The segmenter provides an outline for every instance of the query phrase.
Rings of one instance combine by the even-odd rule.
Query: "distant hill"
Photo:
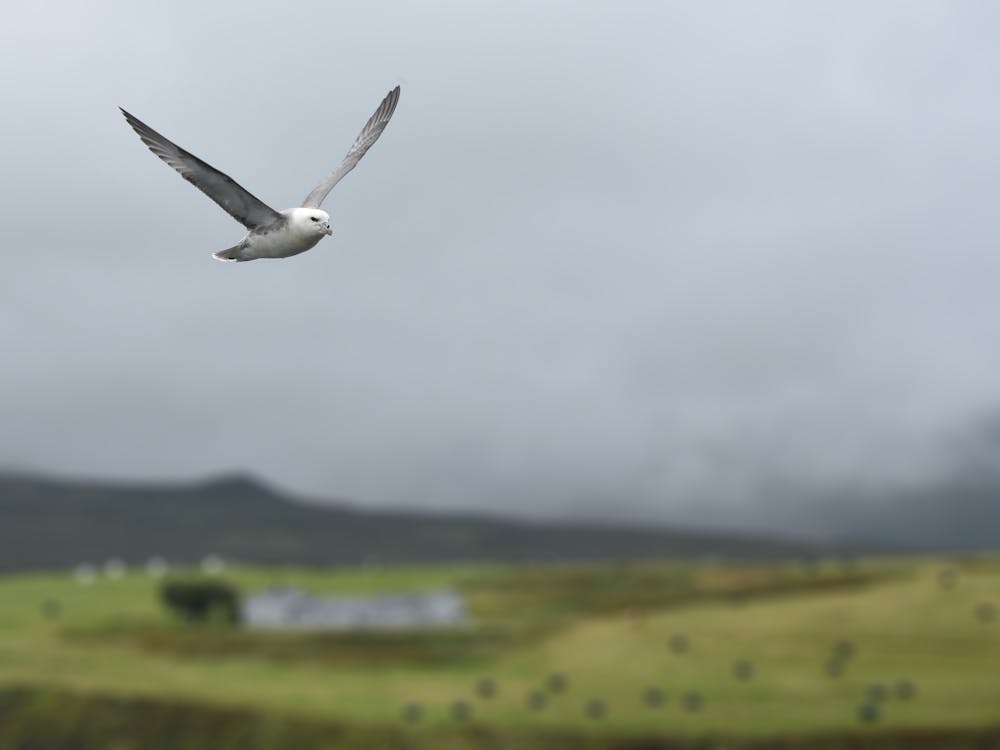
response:
[[[822,514],[826,528],[840,538],[850,538],[863,544],[877,541],[881,545],[890,544],[900,548],[930,552],[1000,550],[1000,473],[991,467],[987,470],[958,472],[917,488],[879,492],[859,491],[823,499],[825,508]]]
[[[55,480],[34,476],[0,475],[0,571],[57,568],[115,558],[137,564],[157,554],[175,562],[196,561],[210,553],[245,562],[305,565],[463,561],[560,561],[712,557],[735,558],[785,558],[815,555],[823,551],[811,543],[748,535],[578,523],[531,523],[468,515],[363,510],[344,504],[310,504],[282,495],[247,476],[230,476],[199,484],[127,484]]]

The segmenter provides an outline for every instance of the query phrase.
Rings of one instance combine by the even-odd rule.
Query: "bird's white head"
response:
[[[320,209],[299,207],[293,209],[289,212],[292,225],[299,233],[310,235],[332,235],[333,231],[330,222],[330,217],[328,213]]]

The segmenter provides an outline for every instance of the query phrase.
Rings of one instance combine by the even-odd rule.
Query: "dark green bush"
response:
[[[188,622],[196,623],[219,621],[235,624],[239,621],[240,599],[238,589],[230,583],[217,579],[190,578],[192,579],[169,579],[160,584],[160,599],[167,608]]]

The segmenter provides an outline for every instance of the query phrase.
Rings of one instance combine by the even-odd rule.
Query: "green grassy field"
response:
[[[741,567],[672,564],[528,567],[442,567],[322,571],[234,568],[223,575],[247,592],[281,581],[317,592],[375,592],[456,586],[465,593],[476,622],[460,630],[410,634],[256,634],[214,626],[193,627],[174,622],[157,601],[157,582],[139,573],[84,586],[66,574],[13,576],[0,579],[0,690],[23,686],[91,695],[140,697],[243,709],[270,716],[393,728],[419,744],[420,737],[438,738],[426,746],[445,746],[440,733],[465,724],[487,731],[568,732],[580,735],[764,738],[787,734],[831,734],[899,729],[991,727],[1000,723],[1000,624],[986,604],[1000,601],[1000,559],[970,558],[964,560],[864,561],[848,566],[836,564]],[[828,663],[838,642],[849,642],[853,655],[839,661],[840,673],[831,676]],[[484,699],[475,688],[484,677],[496,683],[496,695]],[[862,704],[878,705],[874,722],[860,719]],[[461,721],[453,714],[455,702],[463,702],[472,718]],[[555,673],[563,677],[566,688],[553,691],[547,680]],[[419,705],[419,720],[405,720],[406,704]],[[940,571],[954,570],[954,586],[942,586]],[[662,705],[650,705],[649,690],[663,691]],[[888,696],[873,701],[870,691],[883,689]]]

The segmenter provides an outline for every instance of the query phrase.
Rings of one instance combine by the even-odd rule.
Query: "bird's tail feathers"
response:
[[[244,252],[245,248],[242,242],[237,245],[214,253],[213,257],[221,261],[235,261],[237,262],[251,260],[250,258],[245,257]]]

